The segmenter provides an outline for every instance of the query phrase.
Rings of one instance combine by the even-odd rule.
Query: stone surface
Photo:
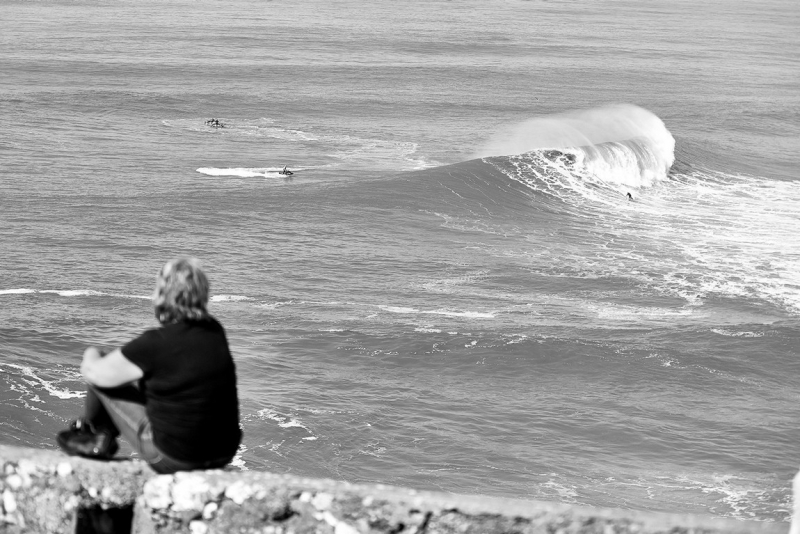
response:
[[[129,508],[141,491],[145,480],[151,475],[148,467],[138,461],[101,462],[69,457],[60,452],[0,446],[0,461],[2,468],[0,479],[3,507],[0,517],[0,532],[65,533],[75,533],[79,510],[92,508],[119,509]]]
[[[117,533],[122,528],[140,534],[196,533],[351,534],[711,534],[729,533],[784,534],[789,524],[714,519],[696,515],[663,514],[582,507],[553,503],[427,492],[377,485],[371,486],[258,472],[211,471],[156,475],[144,463],[133,461],[100,462],[64,456],[61,452],[0,446],[0,502],[0,533],[72,533],[84,528]]]

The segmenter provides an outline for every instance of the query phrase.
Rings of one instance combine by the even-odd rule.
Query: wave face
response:
[[[581,164],[577,151],[552,149],[529,152],[521,155],[488,158],[422,173],[415,182],[423,193],[408,201],[440,219],[445,227],[455,231],[507,237],[487,249],[513,257],[525,256],[531,270],[589,279],[620,278],[646,289],[652,295],[673,295],[689,307],[731,298],[743,307],[764,305],[791,315],[800,313],[800,251],[795,236],[800,234],[800,222],[793,207],[800,204],[800,184],[749,176],[740,176],[692,167],[681,163],[655,186],[632,189],[621,183],[598,179]],[[633,201],[625,195],[633,191]],[[610,175],[618,168],[609,166]]]
[[[617,105],[606,107],[534,118],[509,128],[493,137],[476,155],[480,157],[510,155],[523,155],[518,161],[568,177],[582,172],[582,179],[613,185],[622,185],[635,188],[648,187],[666,178],[674,159],[675,140],[661,120],[648,110],[632,105]]]

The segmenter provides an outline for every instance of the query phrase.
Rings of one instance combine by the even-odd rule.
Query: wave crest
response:
[[[674,161],[675,140],[660,118],[648,110],[628,103],[535,118],[511,127],[495,136],[477,153],[477,157],[520,155],[532,153],[533,157],[542,156],[549,161],[563,164],[568,172],[578,172],[610,184],[617,184],[633,187],[649,186],[666,177]],[[567,152],[570,156],[565,159],[561,151]]]

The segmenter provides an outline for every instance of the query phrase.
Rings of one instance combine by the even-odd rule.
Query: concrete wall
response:
[[[261,472],[211,471],[156,475],[144,464],[136,461],[100,462],[65,456],[61,452],[0,446],[2,509],[0,533],[133,532],[139,534],[187,532],[195,534],[229,533],[422,534],[463,534],[538,533],[545,534],[758,533],[787,533],[788,524],[713,519],[695,515],[662,514],[591,508],[551,503],[427,492],[377,485],[356,485],[331,480],[309,479]]]

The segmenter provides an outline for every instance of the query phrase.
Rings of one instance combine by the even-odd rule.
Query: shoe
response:
[[[98,430],[89,421],[79,418],[72,422],[69,429],[57,433],[57,444],[68,454],[97,459],[111,459],[119,447],[115,436],[105,430]]]

